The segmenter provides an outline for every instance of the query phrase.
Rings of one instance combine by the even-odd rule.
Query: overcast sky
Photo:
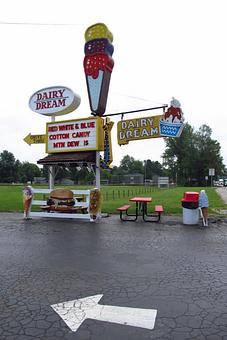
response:
[[[81,96],[81,106],[75,111],[56,120],[66,120],[89,117],[90,111],[83,66],[84,52],[84,33],[87,27],[98,22],[105,23],[114,36],[113,44],[115,50],[113,56],[115,65],[112,73],[106,113],[112,113],[147,108],[169,103],[173,95],[180,101],[185,120],[197,130],[203,124],[207,124],[213,130],[212,137],[221,144],[221,153],[227,166],[227,115],[225,102],[227,87],[227,58],[226,37],[227,27],[226,12],[227,2],[223,0],[148,0],[132,1],[56,0],[0,0],[0,35],[1,39],[0,70],[0,115],[1,119],[0,152],[7,150],[13,153],[16,159],[34,163],[45,156],[44,144],[28,146],[22,139],[28,134],[45,134],[45,123],[51,119],[30,110],[28,103],[30,96],[41,88],[58,85],[67,86]],[[143,160],[162,161],[161,157],[164,151],[165,144],[162,138],[131,142],[125,146],[118,146],[116,128],[120,116],[113,119],[115,123],[112,135],[114,165],[118,165],[123,156],[128,154],[136,159]],[[125,119],[149,116],[162,114],[162,110],[126,115]]]

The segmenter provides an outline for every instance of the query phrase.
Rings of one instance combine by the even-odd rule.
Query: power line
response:
[[[169,106],[166,104],[161,105],[163,106],[159,106],[148,108],[142,109],[138,109],[131,111],[118,112],[118,113],[107,114],[103,115],[103,117],[112,116],[121,115],[123,119],[123,117],[126,113],[127,114],[140,112],[153,110],[162,108],[164,112],[164,109]],[[92,112],[91,114],[93,114]]]
[[[151,99],[146,99],[141,97],[129,95],[117,92],[114,92],[114,94],[124,97],[134,99],[141,101],[148,102],[160,105],[164,105],[164,104],[155,100]]]
[[[82,24],[65,23],[44,23],[34,22],[36,23],[28,22],[8,22],[0,21],[0,25],[25,25],[42,26],[82,26]]]

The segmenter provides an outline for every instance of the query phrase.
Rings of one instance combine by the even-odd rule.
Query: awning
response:
[[[95,164],[96,162],[96,152],[94,151],[85,151],[81,152],[76,152],[60,153],[50,154],[47,156],[37,161],[38,164],[49,165],[66,165],[77,164],[79,165],[85,163]]]

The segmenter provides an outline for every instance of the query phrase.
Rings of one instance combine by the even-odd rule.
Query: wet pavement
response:
[[[24,222],[22,214],[1,213],[0,228],[0,281],[0,340],[27,340],[31,339],[48,340],[75,339],[86,340],[146,340],[150,339],[171,340],[202,339],[213,340],[227,340],[227,217],[210,217],[208,229],[198,225],[189,226],[182,224],[182,218],[174,216],[163,216],[161,223],[121,222],[118,215],[103,218],[98,224],[75,220],[35,219]],[[103,293],[100,305],[152,309],[157,309],[157,314],[153,330],[91,319],[86,319],[76,332],[72,331],[50,305]]]

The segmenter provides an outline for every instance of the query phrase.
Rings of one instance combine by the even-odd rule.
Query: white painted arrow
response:
[[[101,294],[80,299],[64,302],[56,304],[50,306],[55,310],[68,326],[72,331],[76,332],[85,319],[92,319],[109,322],[127,325],[131,326],[144,328],[152,330],[154,327],[157,310],[153,309],[145,309],[125,307],[111,306],[101,305],[97,304],[103,295]]]

